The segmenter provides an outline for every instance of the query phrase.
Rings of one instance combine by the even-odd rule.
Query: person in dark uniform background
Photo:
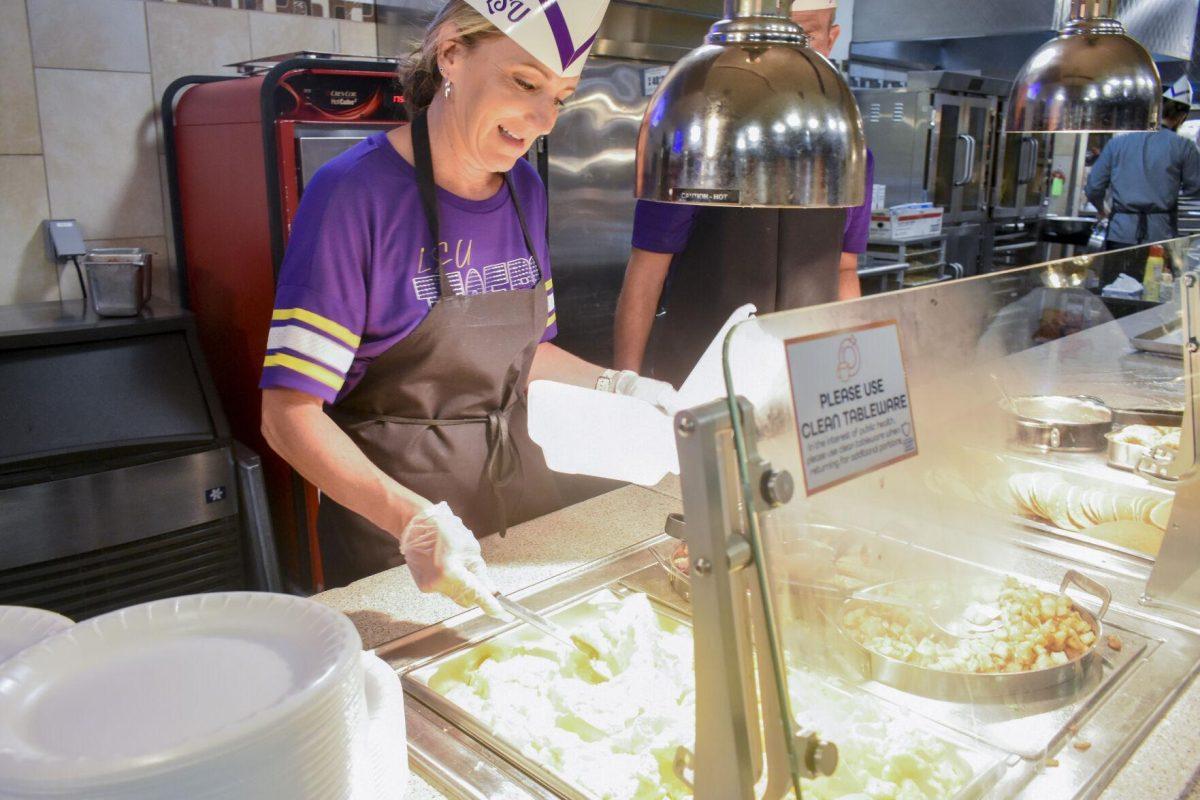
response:
[[[761,314],[861,296],[857,268],[858,255],[866,250],[869,229],[874,163],[869,151],[864,204],[851,209],[763,209],[705,207],[647,201],[637,202],[631,253],[616,313],[614,336],[615,366],[641,372],[679,386],[730,314],[744,304],[753,303]],[[841,31],[836,22],[837,0],[794,0],[791,17],[809,34],[811,47],[828,58]]]
[[[1186,75],[1164,91],[1161,129],[1153,132],[1135,132],[1118,135],[1109,141],[1092,167],[1084,192],[1101,216],[1109,219],[1105,250],[1119,250],[1178,237],[1178,202],[1180,195],[1200,194],[1200,152],[1195,143],[1175,133],[1187,118],[1192,106],[1192,87]],[[1122,271],[1141,281],[1145,257],[1142,252],[1139,265],[1128,259],[1108,258],[1101,280],[1104,285],[1112,283]],[[1106,213],[1106,199],[1111,191],[1111,213]]]
[[[307,187],[294,222],[278,285],[263,374],[263,431],[267,441],[322,493],[318,523],[323,568],[328,586],[338,586],[407,561],[418,587],[500,614],[474,535],[488,534],[560,507],[555,481],[528,432],[525,399],[529,380],[546,379],[625,394],[668,409],[675,391],[663,383],[589,364],[551,344],[557,328],[548,243],[546,192],[534,167],[523,157],[537,137],[553,129],[561,105],[573,91],[608,0],[578,0],[568,6],[450,0],[428,28],[421,49],[402,71],[406,101],[415,112],[412,123],[368,138],[322,167]]]

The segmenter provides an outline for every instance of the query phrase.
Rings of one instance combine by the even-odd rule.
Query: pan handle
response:
[[[1073,569],[1065,573],[1060,586],[1060,593],[1065,594],[1068,587],[1073,584],[1101,601],[1100,608],[1095,614],[1097,621],[1102,620],[1110,605],[1112,598],[1111,591],[1101,583]]]
[[[1089,401],[1106,408],[1109,408],[1103,399],[1092,395],[1082,394],[1073,395],[1074,398]]]
[[[685,540],[685,520],[683,515],[679,513],[671,513],[667,516],[664,528],[664,532],[673,538],[680,540]]]

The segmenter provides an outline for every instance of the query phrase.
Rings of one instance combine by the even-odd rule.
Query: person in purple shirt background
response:
[[[678,385],[731,312],[742,305],[753,302],[761,313],[862,296],[857,273],[858,255],[866,251],[875,160],[868,150],[864,204],[853,208],[784,210],[707,207],[639,201],[635,213],[632,247],[614,323],[614,354],[617,367],[643,372]],[[809,34],[811,47],[828,58],[841,31],[835,20],[837,0],[794,0],[791,17]]]
[[[301,475],[321,489],[318,529],[325,584],[336,587],[407,561],[418,587],[500,615],[474,534],[485,535],[561,506],[560,487],[528,433],[525,398],[529,380],[545,379],[621,393],[669,410],[675,390],[663,383],[590,364],[554,346],[556,316],[547,237],[546,189],[524,156],[535,139],[553,129],[562,102],[573,92],[608,0],[580,0],[566,9],[548,5],[512,19],[486,0],[450,0],[427,29],[421,48],[401,71],[412,123],[365,140],[320,168],[302,197],[280,274],[262,377],[264,437]]]

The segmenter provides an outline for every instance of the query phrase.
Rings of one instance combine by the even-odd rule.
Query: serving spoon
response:
[[[874,586],[854,592],[849,599],[875,604],[896,607],[915,612],[923,616],[942,634],[952,639],[967,639],[980,637],[1000,629],[1003,625],[999,607],[974,603],[965,608],[958,604],[948,603],[928,604],[890,594]],[[965,609],[973,607],[981,613],[968,619],[964,615]]]
[[[598,650],[579,636],[568,632],[547,618],[518,602],[510,599],[496,591],[494,597],[504,610],[511,614],[516,618],[552,638],[578,650],[590,660],[594,661],[601,658]]]

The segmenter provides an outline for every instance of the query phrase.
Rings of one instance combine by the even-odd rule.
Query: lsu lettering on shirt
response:
[[[373,360],[416,329],[439,298],[438,263],[446,270],[449,283],[455,294],[537,290],[547,292],[549,310],[543,342],[555,337],[557,330],[546,226],[546,192],[532,164],[520,159],[511,173],[536,251],[530,258],[509,189],[503,185],[492,198],[472,202],[438,188],[441,243],[431,249],[428,225],[420,202],[415,169],[394,149],[383,132],[361,142],[322,167],[307,186],[297,212],[279,278],[260,388],[295,388],[334,403],[354,387]]]

